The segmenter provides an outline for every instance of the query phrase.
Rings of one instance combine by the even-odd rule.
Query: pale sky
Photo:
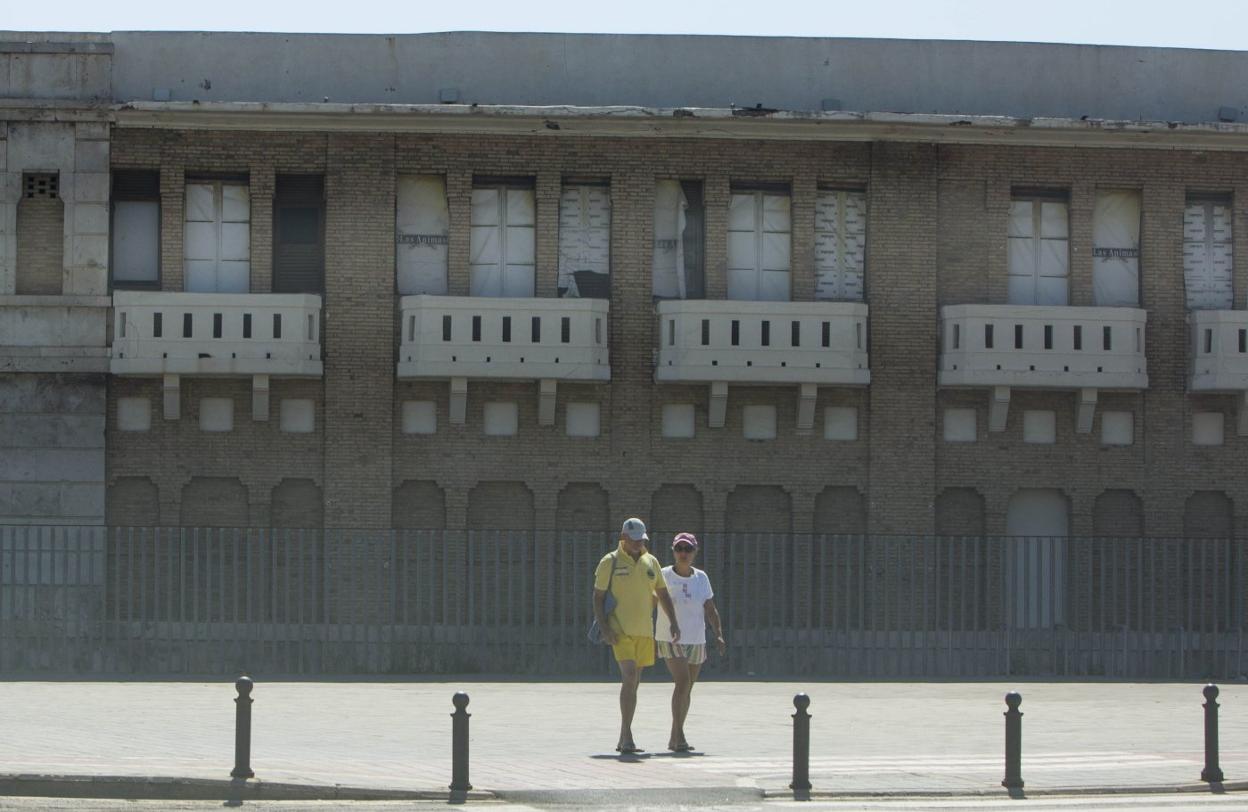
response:
[[[177,0],[60,0],[49,2],[0,0],[0,29],[35,31],[199,30],[361,33],[412,33],[459,30],[821,36],[996,40],[1109,44],[1248,50],[1248,3],[1244,0],[1202,0],[1198,3],[1154,0],[1111,2],[1104,0],[926,0],[767,0],[752,2],[710,2],[706,0],[610,0],[603,2],[560,0],[441,0],[310,2],[251,0],[216,0],[194,3]]]

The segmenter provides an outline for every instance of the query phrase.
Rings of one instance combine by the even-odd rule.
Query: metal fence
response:
[[[587,643],[592,569],[614,543],[609,532],[381,531],[0,526],[0,674],[288,675],[477,673],[549,675],[609,674],[609,652]],[[890,677],[1093,676],[1147,678],[1228,678],[1244,674],[1246,539],[896,537],[706,533],[699,565],[710,574],[730,648],[710,671],[737,676]]]

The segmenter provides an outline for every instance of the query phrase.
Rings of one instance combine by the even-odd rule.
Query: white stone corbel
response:
[[[252,376],[252,421],[268,422],[269,418],[270,388],[270,379],[268,374],[258,374]]]
[[[817,396],[817,385],[805,383],[799,385],[797,412],[797,435],[810,435],[813,431],[814,419]]]
[[[1003,432],[1007,424],[1011,391],[1009,386],[994,386],[990,394],[989,432]]]
[[[710,387],[710,395],[708,415],[708,423],[710,428],[722,428],[725,422],[728,393],[728,382],[711,382]]]
[[[180,416],[180,376],[175,374],[164,374],[162,383],[164,419],[169,420],[178,420]]]
[[[1241,391],[1238,396],[1237,432],[1239,436],[1248,436],[1248,391]]]
[[[539,407],[538,414],[540,426],[554,426],[555,418],[557,383],[556,379],[539,379]]]
[[[1091,433],[1099,391],[1095,388],[1084,388],[1079,390],[1078,397],[1076,420],[1076,432],[1083,434]]]
[[[466,418],[467,377],[453,377],[450,381],[450,393],[449,420],[452,425],[464,425]]]

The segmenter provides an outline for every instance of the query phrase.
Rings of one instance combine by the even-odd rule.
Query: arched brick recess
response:
[[[1097,536],[1139,537],[1143,535],[1142,503],[1138,496],[1131,490],[1106,490],[1097,496],[1093,508],[1093,533]]]
[[[182,490],[180,512],[180,524],[185,527],[244,527],[248,525],[248,504],[247,491],[237,477],[193,477]]]
[[[470,491],[468,502],[467,528],[471,530],[482,530],[491,529],[525,531],[534,529],[534,495],[523,482],[509,481],[480,482]]]
[[[703,498],[701,493],[695,486],[688,484],[663,484],[653,493],[651,499],[650,515],[647,519],[653,540],[664,536],[668,541],[675,533],[688,531],[700,536],[705,531]]]
[[[446,499],[444,490],[435,482],[430,480],[406,480],[395,491],[392,506],[392,527],[400,529],[418,529],[441,530],[446,528]]]
[[[1196,491],[1186,501],[1184,512],[1184,535],[1193,538],[1224,538],[1232,536],[1234,529],[1232,500],[1222,491]]]
[[[140,476],[119,478],[107,487],[106,498],[106,524],[113,526],[136,527],[160,525],[160,509],[158,488],[150,478]]]
[[[726,532],[791,533],[792,524],[790,496],[782,487],[773,485],[739,485],[728,496],[726,510]]]
[[[866,532],[866,512],[863,496],[857,488],[850,486],[829,486],[819,493],[815,500],[814,511],[813,532],[817,534],[861,534]]]
[[[985,534],[985,499],[975,488],[949,488],[939,494],[936,501],[935,525],[937,534],[943,536],[981,536]]]
[[[323,496],[320,488],[313,480],[304,478],[285,478],[272,490],[270,523],[275,528],[295,528],[314,529],[323,527]]]
[[[556,511],[556,530],[564,532],[584,532],[601,533],[610,529],[610,513],[607,493],[598,483],[583,482],[570,483],[559,492]]]

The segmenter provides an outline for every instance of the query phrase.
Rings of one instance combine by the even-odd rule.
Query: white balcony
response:
[[[451,383],[451,423],[463,423],[468,379],[540,381],[539,423],[553,424],[555,389],[558,381],[605,382],[610,380],[608,341],[608,300],[581,298],[506,298],[418,295],[401,297],[401,339],[397,374],[400,379],[449,379]]]
[[[1077,431],[1089,432],[1098,389],[1137,390],[1148,388],[1145,347],[1146,310],[1129,308],[997,305],[959,305],[942,307],[942,346],[939,375],[941,387],[986,387],[994,389],[990,430],[1003,431],[1010,388],[1078,390],[1080,394]]]
[[[107,341],[108,297],[69,296],[0,295],[0,372],[105,373],[109,367]]]
[[[659,341],[654,379],[661,383],[706,383],[711,385],[710,426],[722,427],[728,384],[795,384],[799,386],[798,430],[804,433],[812,427],[815,395],[817,386],[864,386],[870,383],[867,343],[867,304],[844,302],[765,302],[730,300],[671,300],[658,303]]]
[[[212,377],[251,377],[253,382],[253,419],[268,420],[268,383],[270,377],[321,377],[323,369],[320,339],[320,296],[308,294],[228,294],[118,291],[114,296],[114,315],[110,372],[126,376],[163,376],[166,419],[178,417],[179,376]]]
[[[1191,312],[1191,367],[1190,390],[1194,392],[1233,393],[1248,391],[1248,310],[1199,310]]]

